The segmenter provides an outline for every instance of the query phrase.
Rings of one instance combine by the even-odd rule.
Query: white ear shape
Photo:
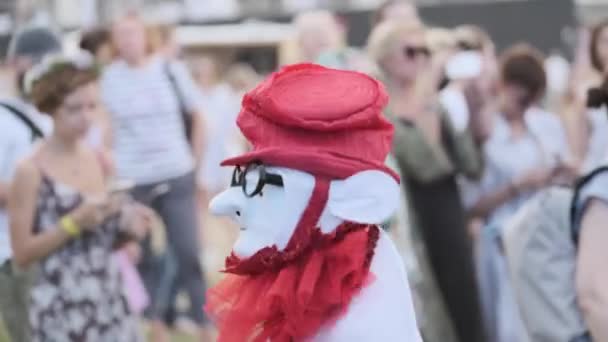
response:
[[[388,174],[384,172],[373,170],[360,172],[342,181],[333,181],[331,185],[328,206],[331,215],[346,221],[367,224],[380,224],[384,222],[394,214],[399,205],[400,193],[400,187],[396,180]]]

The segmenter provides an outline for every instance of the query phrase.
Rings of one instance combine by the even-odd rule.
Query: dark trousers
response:
[[[139,266],[142,277],[151,298],[151,304],[147,312],[148,318],[165,320],[173,309],[176,297],[179,291],[184,290],[190,299],[191,318],[201,325],[205,320],[203,309],[206,288],[202,266],[199,259],[200,248],[195,191],[196,187],[194,172],[185,176],[154,184],[136,187],[133,194],[135,198],[154,209],[161,217],[165,224],[168,247],[165,253],[157,255],[152,251],[150,237],[143,242],[143,259]],[[161,183],[166,183],[170,187],[169,192],[156,198],[150,203],[145,202],[152,190]]]
[[[479,342],[486,341],[483,326],[479,292],[475,272],[472,243],[467,233],[465,211],[462,205],[454,176],[450,176],[432,182],[423,184],[410,180],[406,184],[406,188],[409,193],[408,199],[415,216],[417,226],[420,231],[425,244],[429,260],[458,338],[462,342]]]

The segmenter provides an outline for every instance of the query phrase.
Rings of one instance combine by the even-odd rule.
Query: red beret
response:
[[[389,98],[380,82],[362,73],[332,69],[312,64],[299,64],[289,66],[273,74],[244,97],[237,123],[244,135],[252,144],[253,150],[241,156],[224,161],[222,165],[246,165],[252,162],[259,162],[269,165],[290,168],[333,179],[344,179],[358,172],[373,169],[384,171],[398,179],[397,175],[384,164],[392,144],[393,126],[381,113]]]

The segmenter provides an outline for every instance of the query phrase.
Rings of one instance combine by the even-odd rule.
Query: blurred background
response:
[[[1,47],[5,52],[12,30],[29,22],[42,23],[52,25],[69,36],[74,31],[107,22],[127,11],[136,9],[149,20],[154,22],[177,25],[177,39],[188,55],[206,51],[231,56],[226,61],[242,61],[250,63],[260,72],[267,72],[282,63],[289,63],[292,58],[288,45],[293,38],[294,30],[289,23],[294,15],[302,11],[313,9],[328,9],[335,12],[348,28],[348,44],[355,46],[364,46],[371,27],[371,15],[383,1],[377,0],[326,0],[322,1],[304,0],[195,0],[173,1],[150,0],[146,1],[94,0],[18,0],[0,2],[0,27]],[[590,23],[608,14],[608,3],[601,0],[515,0],[485,0],[429,0],[416,2],[422,17],[427,25],[449,27],[464,23],[479,25],[489,32],[499,49],[521,40],[529,41],[547,53],[554,49],[571,55],[576,38],[575,29],[578,24]],[[538,18],[544,19],[539,26]]]
[[[87,50],[103,70],[100,85],[102,108],[92,122],[100,137],[86,137],[117,160],[117,169],[121,171],[125,146],[149,143],[143,136],[165,124],[141,120],[142,138],[129,140],[120,129],[132,105],[151,117],[158,114],[152,104],[134,104],[116,89],[123,86],[145,103],[157,89],[148,85],[150,79],[171,90],[161,94],[180,106],[167,111],[175,123],[186,105],[196,103],[190,113],[204,122],[204,141],[194,155],[191,187],[196,208],[195,257],[202,266],[197,272],[201,292],[222,278],[220,271],[238,232],[231,222],[208,215],[208,201],[228,186],[232,170],[220,169],[220,161],[250,148],[235,125],[242,96],[269,74],[291,63],[308,62],[368,73],[384,82],[391,100],[385,113],[398,129],[388,163],[400,172],[404,186],[400,212],[385,226],[393,238],[406,265],[420,327],[426,342],[567,342],[608,341],[608,301],[602,302],[596,318],[594,308],[580,312],[574,297],[599,298],[573,285],[577,245],[568,244],[571,268],[557,272],[571,277],[553,279],[509,278],[506,263],[513,267],[505,246],[512,219],[526,207],[540,208],[535,196],[558,185],[572,186],[574,180],[608,162],[608,118],[605,112],[591,111],[587,95],[588,89],[600,94],[594,107],[608,105],[608,0],[425,0],[413,1],[343,0],[0,0],[0,96],[32,102],[17,85],[23,72],[9,53],[13,39],[24,28],[41,27],[58,35],[62,50],[68,55]],[[150,316],[137,311],[146,339],[153,341],[215,341],[214,329],[196,312],[197,296],[179,284],[171,318],[163,317],[157,331]],[[160,60],[178,64],[176,88],[170,70],[145,70],[153,77],[144,81],[113,72],[139,58],[129,53],[129,44],[146,44],[146,53],[156,59],[140,56],[143,64]],[[564,214],[579,207],[562,203],[546,220],[561,219],[565,233],[571,230]],[[151,239],[168,240],[167,259],[177,250],[168,218],[163,217],[165,233]],[[566,308],[543,307],[529,298],[570,298]],[[145,24],[145,42],[121,40],[121,32],[138,32],[135,24]],[[186,138],[173,132],[160,145],[187,147]],[[147,257],[136,247],[128,262],[140,270]],[[569,290],[566,295],[556,295],[541,284],[559,283]],[[515,260],[535,268],[531,274],[549,264],[526,262],[532,254]],[[605,260],[603,248],[580,246],[593,251],[593,260]],[[0,235],[0,252],[9,245],[7,233]],[[151,289],[126,288],[127,297]],[[558,318],[537,323],[530,318],[552,315]],[[0,323],[0,342],[8,341],[8,334]],[[600,298],[608,298],[608,286],[600,287]],[[530,227],[540,222],[530,209]],[[172,272],[153,266],[151,270],[164,275]],[[0,222],[0,234],[8,231],[6,222]],[[511,251],[523,252],[528,246],[519,245]],[[6,305],[0,311],[8,325]],[[563,313],[571,325],[559,323]],[[0,136],[11,129],[0,125]],[[156,179],[161,185],[176,179]],[[555,255],[565,250],[555,243]],[[0,195],[0,216],[5,211]],[[427,154],[434,158],[414,160]],[[605,235],[598,239],[608,245]]]

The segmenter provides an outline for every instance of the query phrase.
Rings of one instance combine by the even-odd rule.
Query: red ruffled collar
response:
[[[218,326],[220,334],[218,342],[240,342],[245,341],[262,342],[271,341],[284,342],[299,341],[314,336],[322,326],[339,318],[346,310],[352,299],[372,278],[369,270],[379,236],[379,229],[375,226],[345,222],[330,234],[324,234],[317,228],[308,230],[310,235],[298,241],[302,242],[281,252],[275,247],[265,248],[244,261],[232,254],[227,260],[225,271],[229,274],[216,286],[208,291],[208,300],[205,309]]]

